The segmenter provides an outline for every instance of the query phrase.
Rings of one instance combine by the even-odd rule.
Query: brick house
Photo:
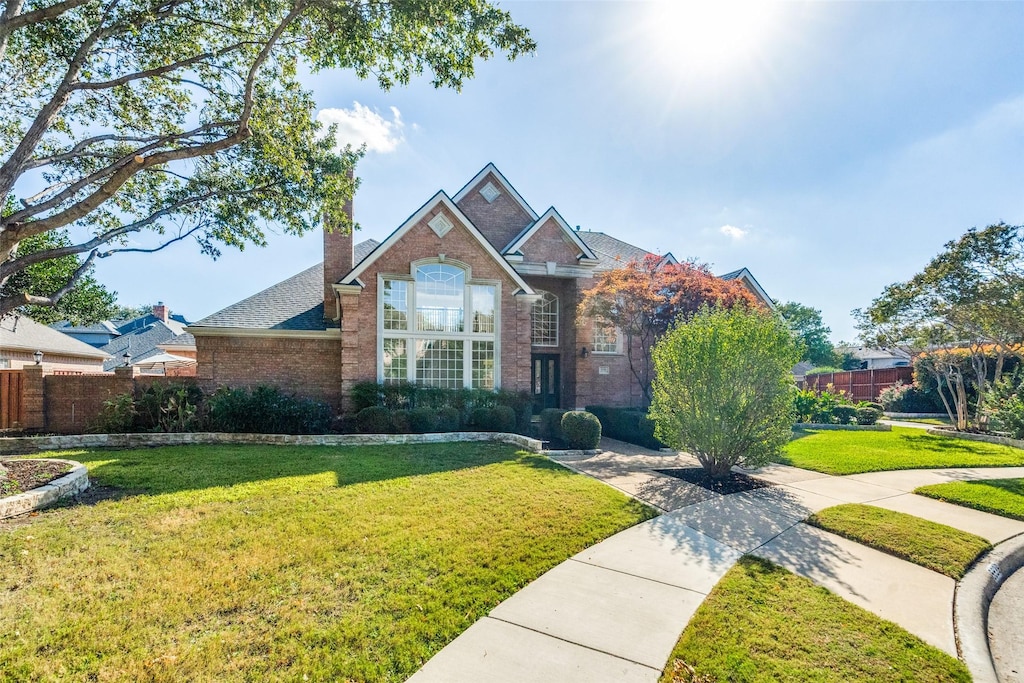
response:
[[[234,386],[270,383],[289,391],[327,401],[345,411],[352,386],[361,381],[418,382],[440,386],[531,391],[537,407],[580,407],[590,404],[628,406],[641,404],[641,390],[631,374],[619,334],[613,329],[576,320],[576,305],[596,273],[648,256],[648,252],[603,233],[573,230],[553,206],[539,215],[492,164],[486,167],[452,197],[440,190],[382,242],[368,240],[355,244],[352,236],[324,231],[324,262],[187,327],[195,337],[200,381]],[[747,270],[732,272],[770,305],[770,300]],[[660,257],[674,264],[673,255]]]

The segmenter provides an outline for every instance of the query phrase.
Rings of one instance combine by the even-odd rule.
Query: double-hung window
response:
[[[594,353],[614,354],[622,352],[622,335],[620,330],[615,326],[607,321],[598,319],[594,321],[593,332],[594,330],[593,349]]]
[[[414,263],[411,275],[379,275],[379,316],[378,379],[386,383],[409,382],[446,388],[496,389],[500,384],[499,351],[499,283],[471,279],[469,269],[450,262]]]

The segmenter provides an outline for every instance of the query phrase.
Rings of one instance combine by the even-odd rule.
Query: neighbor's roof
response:
[[[0,320],[0,349],[7,349],[32,352],[41,351],[45,354],[63,355],[96,359],[107,359],[109,354],[97,349],[62,332],[36,322],[22,315],[9,315]]]
[[[115,338],[100,349],[112,357],[104,365],[104,370],[111,370],[123,364],[123,355],[127,350],[131,355],[132,363],[143,360],[149,357],[163,352],[158,345],[166,344],[174,340],[179,340],[184,344],[196,344],[193,336],[185,331],[181,323],[171,320],[166,323],[157,319],[156,322]]]
[[[887,359],[898,359],[902,360],[910,358],[911,355],[900,349],[878,348],[850,346],[835,347],[835,351],[840,354],[849,354],[860,360]]]
[[[116,335],[120,334],[117,328],[111,321],[107,320],[102,321],[89,325],[84,325],[76,326],[65,320],[53,324],[51,327],[65,333],[96,333]]]

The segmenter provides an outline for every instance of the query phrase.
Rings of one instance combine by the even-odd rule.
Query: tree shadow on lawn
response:
[[[476,442],[405,445],[380,445],[352,447],[227,445],[181,446],[126,450],[89,450],[76,455],[75,459],[87,466],[90,478],[99,484],[154,495],[231,486],[334,472],[338,487],[480,467],[505,462],[523,464],[557,473],[565,473],[564,469],[539,456],[522,451],[508,444]]]

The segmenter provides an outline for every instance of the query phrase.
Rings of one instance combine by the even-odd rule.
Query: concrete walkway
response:
[[[1018,570],[1002,584],[991,603],[988,616],[990,649],[999,680],[1003,683],[1024,683],[1024,606],[1024,570]]]
[[[753,553],[823,585],[844,598],[894,622],[933,645],[956,657],[952,607],[955,582],[948,577],[801,523],[811,513],[843,502],[867,503],[920,516],[980,535],[994,543],[1024,532],[1023,523],[909,494],[920,485],[967,479],[1024,477],[1024,467],[898,471],[838,477],[781,465],[770,465],[749,473],[774,483],[769,487],[725,497],[655,471],[698,464],[690,456],[649,451],[606,439],[601,454],[584,458],[555,458],[565,466],[599,479],[662,510],[665,514],[612,536],[562,563],[496,607],[431,659],[410,681],[657,681],[681,632],[708,592],[743,554]]]

